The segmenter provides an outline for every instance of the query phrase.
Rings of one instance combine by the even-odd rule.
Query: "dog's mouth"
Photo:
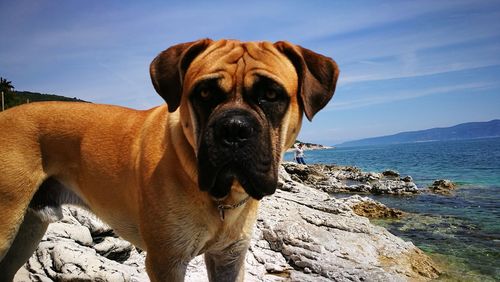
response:
[[[275,192],[277,185],[277,174],[273,173],[272,169],[268,169],[265,171],[255,171],[249,166],[245,168],[245,164],[238,164],[233,162],[229,162],[218,169],[214,167],[211,168],[204,164],[200,166],[199,175],[199,186],[202,191],[207,191],[213,198],[220,199],[226,197],[231,191],[232,186],[236,181],[242,186],[246,193],[255,199],[260,200],[265,196],[273,194]]]
[[[224,146],[216,140],[212,138],[213,134],[208,133],[201,141],[198,153],[198,180],[199,186],[202,191],[206,191],[212,196],[219,199],[227,196],[230,192],[232,187],[235,182],[239,183],[246,193],[252,197],[259,200],[266,196],[274,193],[277,186],[278,174],[276,162],[280,158],[276,158],[269,138],[263,138],[260,135],[256,138],[252,138],[243,145],[239,146]]]

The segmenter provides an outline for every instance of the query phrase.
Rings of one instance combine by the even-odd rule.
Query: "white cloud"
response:
[[[329,105],[326,110],[348,110],[382,104],[391,103],[398,101],[408,100],[426,96],[428,96],[469,90],[472,91],[479,91],[489,89],[500,86],[500,82],[474,82],[470,83],[465,83],[453,85],[441,86],[424,89],[414,89],[390,92],[384,95],[380,94],[360,99],[346,101],[344,102],[336,102]]]
[[[364,82],[389,80],[407,78],[411,78],[434,75],[458,71],[462,71],[488,67],[499,66],[500,64],[500,58],[498,59],[493,58],[492,60],[481,62],[471,62],[467,64],[454,63],[450,63],[447,65],[437,66],[426,69],[415,69],[411,70],[395,69],[386,69],[380,68],[373,72],[365,71],[359,74],[344,74],[339,82],[339,85],[347,85]]]

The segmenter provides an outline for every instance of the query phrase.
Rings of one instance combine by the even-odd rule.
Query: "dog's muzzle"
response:
[[[239,182],[248,194],[256,199],[260,199],[264,196],[274,193],[277,183],[277,178],[273,172],[272,167],[273,156],[270,138],[268,133],[252,114],[244,110],[235,109],[223,112],[211,119],[202,135],[198,154],[199,176],[199,185],[202,190],[207,191],[215,198],[222,198],[228,195],[235,180]]]

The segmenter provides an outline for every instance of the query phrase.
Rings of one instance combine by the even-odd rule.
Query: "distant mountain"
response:
[[[72,98],[58,95],[50,94],[45,94],[33,92],[25,91],[13,91],[5,93],[4,98],[5,109],[20,105],[27,103],[45,101],[66,101],[83,102],[87,102],[76,98]]]
[[[45,94],[33,92],[25,91],[14,91],[14,94],[18,96],[25,101],[29,99],[29,102],[46,101],[71,101],[86,102],[75,97],[73,98],[58,95],[50,94]]]
[[[8,91],[4,93],[4,108],[6,109],[28,103],[36,102],[49,101],[57,101],[78,102],[87,102],[76,98],[71,98],[63,96],[51,94],[45,94],[33,92],[25,91]]]
[[[422,142],[435,141],[458,140],[472,139],[494,137],[500,137],[500,120],[496,119],[488,122],[474,122],[466,123],[444,128],[435,128],[424,130],[399,133],[392,135],[370,138],[346,142],[339,145],[340,146],[354,146],[375,145]]]

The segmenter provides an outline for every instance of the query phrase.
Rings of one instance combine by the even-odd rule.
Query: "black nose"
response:
[[[223,118],[217,122],[215,130],[219,140],[219,143],[227,147],[241,147],[246,144],[248,140],[253,136],[254,130],[252,126],[250,118],[244,115],[230,115]]]

